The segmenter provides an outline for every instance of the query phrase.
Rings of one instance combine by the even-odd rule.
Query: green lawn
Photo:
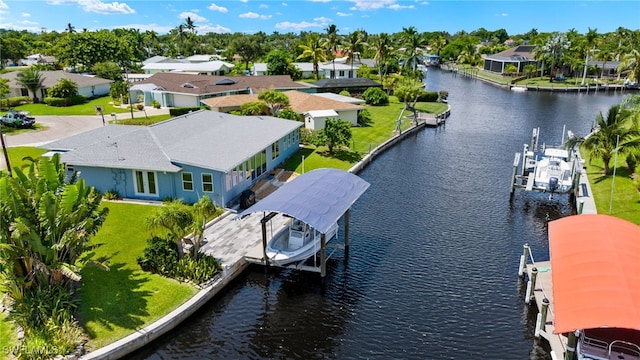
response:
[[[3,311],[0,315],[0,360],[10,359],[10,353],[9,349],[17,344],[16,330],[12,322],[6,321],[7,313]]]
[[[23,160],[23,158],[28,157],[35,159],[46,152],[46,150],[33,147],[11,147],[6,150],[9,156],[9,160],[12,168],[19,167],[21,168],[29,166],[32,162],[29,160]]]
[[[28,111],[32,116],[45,115],[63,116],[68,115],[96,115],[96,106],[101,106],[106,119],[112,113],[122,113],[131,111],[127,108],[115,107],[111,104],[112,98],[108,96],[91,100],[83,104],[65,107],[55,107],[40,103],[36,104],[28,104],[19,106],[14,108],[16,110],[21,110]],[[134,108],[134,112],[138,112],[138,110]]]
[[[130,118],[119,119],[117,123],[125,125],[150,125],[173,118],[170,114],[164,114],[160,115],[157,115],[145,117],[140,117],[132,119]],[[113,121],[109,121],[109,123],[114,123]]]
[[[347,170],[355,164],[367,153],[391,137],[396,129],[396,123],[404,104],[392,101],[388,106],[366,106],[371,116],[371,122],[364,126],[352,127],[352,140],[350,146],[350,151],[344,150],[335,150],[333,156],[329,155],[326,147],[305,146],[285,162],[282,168],[303,174],[303,155],[304,157],[304,171],[329,167]],[[447,105],[443,103],[419,103],[415,105],[419,111],[430,113],[441,113],[447,109]],[[411,126],[412,118],[407,116],[412,113],[405,110],[401,122],[401,129],[406,130]]]
[[[625,164],[624,157],[619,157],[617,164],[615,182],[612,175],[604,176],[602,161],[598,159],[594,159],[590,165],[588,159],[585,163],[587,167],[587,172],[597,209],[599,214],[607,214],[628,220],[636,224],[640,225],[640,192],[634,186],[628,170]],[[612,186],[612,182],[614,186],[613,200],[611,203]],[[610,166],[613,168],[613,159]],[[610,213],[609,214],[610,204],[612,204]]]
[[[87,265],[82,271],[82,286],[80,292],[79,318],[90,339],[87,345],[90,349],[96,349],[122,338],[165,315],[194,295],[197,291],[193,286],[141,271],[135,259],[143,253],[149,233],[144,224],[144,219],[156,210],[156,206],[103,201],[103,205],[109,208],[110,212],[105,223],[92,242],[100,245],[88,255],[92,260],[109,263],[109,272],[96,265]]]
[[[41,131],[47,129],[48,127],[43,125],[36,122],[32,127],[28,128],[18,128],[2,125],[2,133],[6,135],[13,135],[34,131]]]

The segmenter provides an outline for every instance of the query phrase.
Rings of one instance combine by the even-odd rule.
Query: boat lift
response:
[[[524,144],[522,153],[516,152],[514,158],[510,189],[510,197],[512,200],[515,189],[522,189],[526,191],[538,191],[545,192],[550,191],[544,187],[536,186],[535,181],[536,170],[542,157],[549,154],[559,157],[563,157],[566,151],[566,162],[570,164],[572,184],[571,188],[568,192],[575,196],[577,192],[581,169],[579,165],[581,163],[579,155],[576,149],[571,149],[567,151],[563,146],[547,146],[543,143],[540,149],[538,144],[539,140],[540,128],[534,128],[532,132],[531,140],[529,144]],[[564,142],[564,136],[565,130],[563,126],[562,145]],[[569,131],[567,136],[571,137],[574,135]],[[555,191],[551,191],[552,196]]]
[[[349,239],[349,227],[350,209],[353,204],[366,190],[370,184],[359,177],[346,171],[335,169],[318,169],[306,173],[297,177],[251,207],[238,214],[238,218],[242,218],[253,213],[260,212],[264,214],[260,222],[262,229],[262,251],[261,255],[244,258],[248,261],[269,266],[276,265],[270,263],[266,253],[267,241],[267,225],[273,218],[279,214],[301,220],[321,233],[321,238],[319,254],[315,254],[305,260],[282,266],[283,267],[320,273],[322,277],[326,277],[326,265],[327,261],[337,249],[343,249],[348,255]],[[331,227],[342,218],[344,225],[344,243],[328,243],[326,235]],[[308,265],[309,258],[319,256],[319,261],[314,260],[312,265]]]

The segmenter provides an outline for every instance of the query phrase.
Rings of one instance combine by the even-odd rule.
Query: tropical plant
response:
[[[175,242],[179,256],[181,258],[184,254],[182,243],[182,239],[188,234],[194,220],[192,212],[186,204],[179,200],[173,200],[158,208],[158,210],[151,216],[146,219],[147,228],[157,231],[163,230],[168,231],[167,237],[171,240]]]
[[[385,105],[389,103],[389,98],[385,91],[377,87],[371,87],[364,91],[362,97],[367,104],[377,106],[381,105]]]
[[[269,110],[264,102],[260,101],[256,101],[252,102],[248,102],[241,105],[240,114],[245,116],[264,115],[268,114]]]
[[[110,95],[112,99],[116,99],[120,101],[127,98],[128,93],[129,89],[129,85],[127,82],[123,81],[116,81],[110,84]]]
[[[621,73],[628,70],[628,79],[632,82],[636,82],[640,81],[640,51],[637,49],[632,49],[631,51],[623,56],[620,63],[618,67],[618,73]]]
[[[335,60],[339,45],[340,45],[338,33],[338,30],[335,24],[331,24],[325,29],[326,33],[326,38],[323,38],[321,44],[325,51],[325,58],[331,60],[333,66],[333,70],[331,73],[331,78],[335,78]]]
[[[203,242],[204,236],[204,232],[208,219],[212,216],[218,213],[218,208],[212,203],[210,198],[205,195],[200,198],[197,202],[192,205],[193,221],[192,226],[191,224],[193,243],[193,250],[192,255],[197,258],[199,255],[199,250]]]
[[[309,33],[306,38],[306,43],[298,46],[303,50],[302,54],[297,57],[297,59],[311,59],[313,66],[313,72],[315,75],[316,81],[319,77],[319,63],[325,61],[325,57],[320,38],[319,34],[315,33]]]
[[[367,45],[364,41],[364,32],[361,30],[356,30],[348,35],[343,44],[343,48],[345,51],[347,58],[347,62],[351,63],[351,72],[353,75],[353,69],[355,60],[360,58],[362,52]]]
[[[385,69],[387,69],[387,63],[390,59],[391,53],[393,50],[392,41],[390,37],[387,33],[381,33],[378,37],[374,38],[371,47],[375,50],[374,60],[378,66],[378,71],[381,82],[386,74]]]
[[[351,124],[347,121],[339,119],[334,120],[328,119],[325,122],[323,130],[320,131],[314,141],[317,146],[327,146],[329,154],[333,154],[336,147],[341,146],[348,145],[352,137],[351,128]]]
[[[562,56],[565,50],[569,49],[571,44],[567,37],[565,33],[554,32],[547,40],[543,46],[544,52],[552,58],[551,70],[552,76],[555,71],[555,66],[558,58]]]
[[[273,116],[278,116],[279,112],[284,108],[289,105],[289,99],[286,94],[275,90],[268,90],[262,92],[258,94],[258,99],[265,102],[270,111]]]
[[[69,176],[64,165],[60,161],[59,153],[51,157],[40,157],[37,163],[32,163],[27,174],[18,168],[14,168],[14,177],[0,177],[0,197],[2,201],[0,217],[4,225],[0,231],[1,255],[5,263],[13,265],[3,267],[5,284],[17,290],[12,296],[24,296],[27,290],[43,286],[56,285],[67,287],[73,282],[79,280],[77,262],[82,254],[90,248],[89,239],[101,227],[108,213],[108,208],[100,209],[101,195],[92,187],[86,185],[82,179],[77,182],[75,174]]]
[[[638,119],[640,113],[629,110],[622,107],[618,104],[611,107],[605,116],[600,112],[596,117],[596,129],[582,141],[582,147],[589,152],[591,158],[596,157],[600,158],[603,162],[605,175],[610,175],[611,171],[610,162],[616,152],[625,153],[637,148],[640,144],[640,132],[638,129]]]
[[[115,81],[122,81],[123,70],[118,64],[112,61],[106,61],[104,62],[97,63],[93,66],[92,70],[95,74],[98,77]]]
[[[297,121],[302,121],[303,119],[303,115],[296,113],[293,109],[289,108],[284,109],[279,112],[278,116],[280,118],[282,118]]]
[[[40,72],[40,71],[31,67],[17,74],[16,81],[27,89],[33,94],[33,102],[36,103],[38,102],[37,92],[44,87],[43,84],[44,78]]]
[[[411,26],[407,28],[403,27],[401,35],[403,45],[405,49],[403,53],[402,59],[404,62],[404,67],[413,71],[415,71],[419,62],[419,58],[426,43],[417,30],[414,26]]]
[[[66,99],[78,94],[78,88],[77,84],[73,81],[67,78],[62,78],[56,84],[49,88],[47,92],[48,96],[53,97],[62,98]]]

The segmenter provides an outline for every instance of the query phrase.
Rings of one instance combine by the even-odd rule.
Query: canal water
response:
[[[360,174],[371,186],[352,208],[350,228],[351,246],[348,260],[342,256],[331,260],[324,285],[318,275],[286,270],[266,272],[261,268],[253,268],[178,329],[133,356],[140,359],[551,359],[544,345],[534,345],[533,332],[536,312],[523,305],[524,286],[518,282],[517,267],[523,244],[530,243],[535,260],[548,260],[547,222],[571,214],[567,196],[556,196],[552,201],[544,194],[516,191],[513,201],[509,201],[509,189],[514,153],[530,140],[532,128],[541,127],[540,143],[557,144],[561,142],[563,126],[582,136],[589,131],[597,113],[623,100],[622,94],[596,94],[513,92],[430,68],[427,80],[428,90],[448,90],[452,113],[445,126],[435,129],[426,129],[403,141],[378,158]]]

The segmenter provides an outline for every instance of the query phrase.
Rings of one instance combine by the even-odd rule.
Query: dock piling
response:
[[[540,312],[541,318],[541,320],[538,328],[540,332],[546,330],[546,325],[548,310],[550,304],[549,300],[545,297],[542,301],[541,314]]]
[[[584,206],[584,200],[580,200],[579,202],[578,209],[578,214],[582,214]]]
[[[535,294],[536,280],[538,271],[536,267],[533,267],[531,271],[531,278],[528,283],[527,286],[527,293],[525,299],[526,304],[529,304],[531,300],[535,300]]]
[[[349,227],[350,209],[347,209],[347,210],[344,215],[344,250],[345,258],[347,258],[349,253]]]
[[[573,360],[576,346],[576,337],[575,332],[572,331],[568,333],[568,340],[565,355],[564,360]]]
[[[322,279],[326,276],[326,235],[322,232],[321,237],[320,262],[321,274]]]
[[[528,243],[523,244],[523,255],[521,255],[518,273],[519,277],[523,277],[526,270],[526,267],[527,261],[529,257],[529,253],[530,249]]]

